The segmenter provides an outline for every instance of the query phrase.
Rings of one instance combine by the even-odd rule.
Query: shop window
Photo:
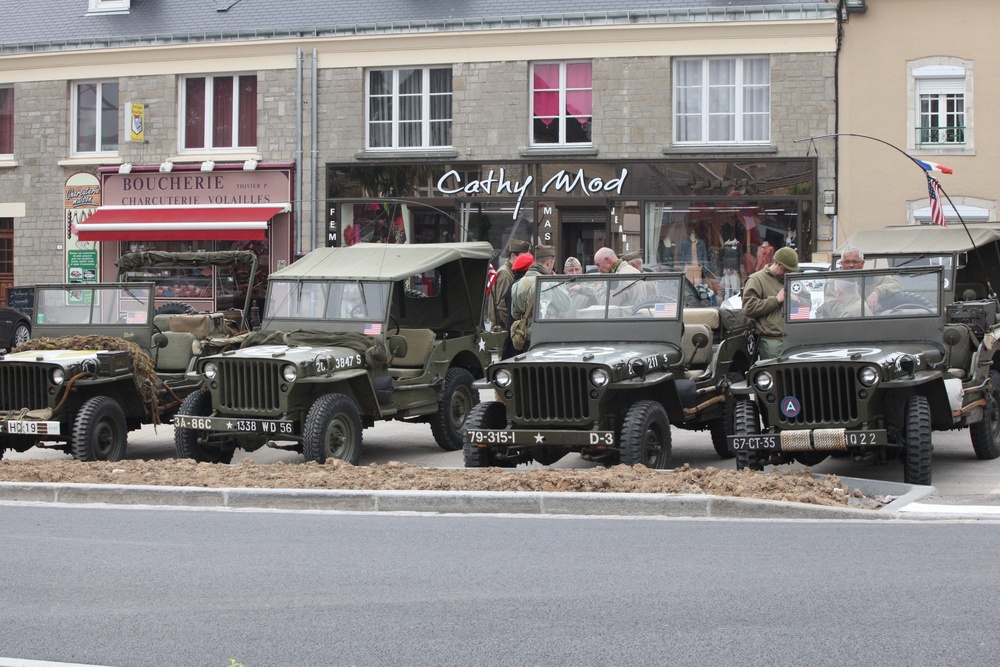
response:
[[[448,147],[452,144],[452,68],[402,68],[369,70],[367,74],[367,149],[394,149]]]
[[[344,247],[360,242],[381,243],[407,243],[407,222],[410,217],[409,208],[404,204],[371,202],[344,205],[341,209],[342,221],[342,238]]]
[[[674,102],[674,144],[711,144],[766,143],[770,141],[770,77],[768,57],[675,59],[673,92]]]
[[[257,144],[257,77],[253,75],[215,75],[213,76],[187,77],[182,82],[180,118],[184,118],[180,128],[182,150],[194,151],[236,149],[255,149]]]
[[[119,84],[115,81],[101,81],[97,82],[83,82],[74,84],[72,106],[73,120],[72,127],[74,156],[105,155],[116,155],[118,150],[118,132],[121,119],[119,112]]]
[[[13,157],[14,145],[14,89],[11,87],[7,88],[0,88],[0,156]]]
[[[590,62],[562,62],[558,63],[534,63],[531,68],[532,92],[531,97],[532,145],[575,145],[592,143],[593,99],[592,66]]]
[[[917,112],[916,125],[916,145],[921,147],[942,145],[956,146],[965,144],[967,124],[966,107],[966,74],[964,68],[953,66],[929,66],[914,70]]]

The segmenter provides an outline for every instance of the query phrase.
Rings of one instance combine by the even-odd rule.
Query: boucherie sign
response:
[[[291,179],[289,170],[259,170],[253,171],[174,172],[145,172],[126,174],[106,174],[104,178],[103,204],[107,206],[176,206],[243,205],[285,203],[291,200]]]
[[[518,217],[524,196],[535,180],[530,174],[522,180],[514,180],[507,178],[503,167],[498,170],[490,170],[485,178],[463,182],[462,175],[456,170],[447,171],[437,182],[437,188],[440,193],[447,195],[453,195],[461,193],[472,196],[477,195],[504,195],[517,196],[517,202],[512,217]],[[554,193],[571,194],[575,192],[582,193],[588,196],[611,192],[621,195],[624,182],[628,174],[628,170],[623,168],[617,178],[605,179],[598,177],[587,177],[583,168],[573,172],[561,170],[544,182],[539,190],[540,195],[550,195]]]

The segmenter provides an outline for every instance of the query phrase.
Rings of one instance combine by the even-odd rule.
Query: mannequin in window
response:
[[[767,240],[763,240],[757,252],[755,267],[755,272],[761,270],[772,263],[775,249]]]
[[[739,241],[734,238],[729,238],[724,243],[722,249],[722,260],[723,272],[722,285],[724,292],[724,298],[728,298],[738,293],[741,287],[740,270],[740,256]]]
[[[707,263],[707,252],[706,245],[698,236],[695,230],[691,229],[688,238],[679,244],[678,253],[678,261],[684,268],[688,280],[697,285],[702,281],[702,273]]]
[[[790,225],[787,229],[785,245],[793,249],[797,249],[797,232],[795,228]]]
[[[669,233],[669,227],[666,225],[661,225],[660,234],[660,239],[657,245],[657,263],[662,265],[668,269],[672,269],[674,265],[675,249],[674,245]]]

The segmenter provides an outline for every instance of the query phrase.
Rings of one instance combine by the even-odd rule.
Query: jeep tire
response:
[[[756,435],[760,433],[760,423],[758,409],[755,403],[749,400],[737,400],[733,409],[733,434],[739,436]],[[764,466],[763,458],[758,452],[739,451],[735,453],[737,470],[748,469],[762,471]]]
[[[1000,373],[992,369],[989,374],[991,389],[984,396],[986,403],[981,421],[970,425],[970,435],[977,458],[984,460],[996,459],[1000,454]]]
[[[620,440],[621,460],[623,464],[633,466],[639,464],[655,469],[665,469],[669,467],[671,459],[671,443],[670,426],[666,411],[659,402],[648,400],[642,400],[633,404],[629,409],[622,424]]]
[[[905,436],[903,459],[904,469],[904,482],[910,484],[927,485],[931,484],[932,433],[930,409],[928,399],[921,395],[915,395],[910,397],[906,404],[904,432]]]
[[[473,387],[474,378],[468,370],[458,367],[449,369],[446,373],[444,391],[435,414],[430,417],[431,429],[436,442],[444,451],[456,451],[462,449],[464,441],[463,433],[466,422],[472,410],[479,402],[479,394]]]
[[[494,401],[489,401],[477,404],[469,414],[465,423],[465,428],[496,430],[505,428],[507,424],[506,417],[506,406],[502,403]],[[502,462],[497,459],[495,450],[490,446],[481,447],[465,441],[463,447],[464,462],[466,468],[503,467],[516,467],[516,462]]]
[[[324,464],[330,457],[355,465],[359,464],[361,452],[363,427],[357,406],[350,397],[339,393],[330,393],[322,396],[312,405],[305,420],[303,432],[303,454],[306,460]]]
[[[726,378],[726,382],[723,389],[725,399],[723,403],[723,413],[721,417],[708,423],[713,446],[718,456],[723,459],[733,458],[734,454],[728,449],[727,436],[734,433],[734,407],[736,402],[729,390],[729,386],[743,379],[742,374],[735,372],[728,372]]]
[[[221,446],[216,447],[199,442],[199,438],[204,436],[204,432],[191,429],[184,429],[174,428],[175,447],[178,458],[192,459],[198,462],[230,464],[235,452],[235,446]],[[199,389],[187,396],[179,408],[177,414],[184,416],[208,416],[211,412],[211,395],[207,389]]]
[[[127,445],[127,427],[124,412],[117,401],[107,396],[94,396],[84,402],[77,413],[70,444],[74,458],[82,462],[103,461],[115,462],[124,458]]]

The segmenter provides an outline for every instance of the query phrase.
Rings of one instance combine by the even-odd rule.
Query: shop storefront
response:
[[[66,235],[70,242],[100,245],[100,280],[115,280],[117,259],[124,253],[153,250],[193,252],[223,250],[251,250],[259,257],[259,266],[254,281],[254,300],[262,305],[268,274],[290,263],[293,258],[293,220],[292,216],[293,164],[259,164],[250,169],[239,163],[209,165],[172,165],[168,171],[159,165],[131,166],[130,170],[104,169],[100,171],[102,205],[84,218],[72,221]],[[215,268],[204,271],[174,269],[157,279],[157,304],[176,302],[199,304],[242,304],[251,276],[238,273],[234,278]]]
[[[543,162],[424,164],[403,164],[368,166],[328,164],[328,216],[327,245],[350,245],[357,242],[406,243],[488,240],[501,252],[512,237],[556,246],[558,268],[570,255],[591,266],[596,249],[606,245],[620,254],[639,251],[646,267],[684,271],[694,284],[708,284],[720,300],[739,290],[748,275],[767,263],[778,247],[793,246],[803,261],[809,258],[815,242],[816,159],[767,159],[729,160],[597,161],[582,163]]]

